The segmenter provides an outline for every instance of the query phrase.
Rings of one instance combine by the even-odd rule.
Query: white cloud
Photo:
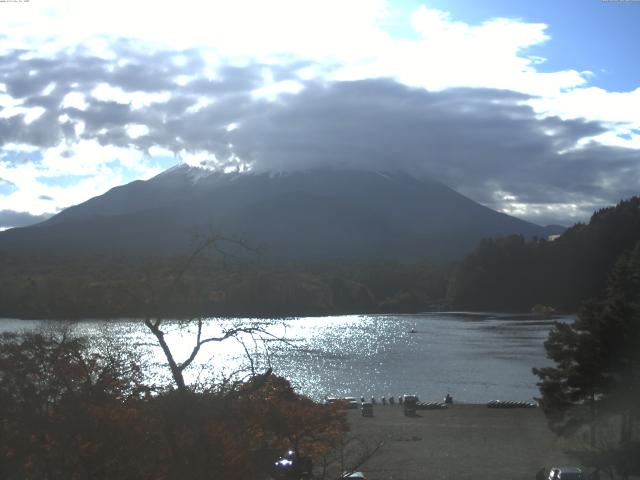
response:
[[[0,111],[0,119],[5,119],[10,118],[23,113],[26,113],[28,110],[22,107],[18,105],[12,105],[4,106]],[[2,99],[0,96],[0,102]]]
[[[185,163],[192,166],[201,166],[208,165],[210,166],[218,164],[218,161],[214,155],[208,152],[204,151],[186,151],[184,150],[179,152],[177,156]]]
[[[130,124],[125,127],[128,135],[131,139],[136,139],[149,133],[149,129],[146,125],[138,124]]]
[[[160,103],[168,101],[171,96],[170,92],[166,92],[152,93],[140,91],[126,92],[120,87],[114,87],[106,83],[101,83],[94,88],[91,92],[91,96],[97,100],[107,102],[111,101],[122,104],[131,104],[133,109],[137,109],[148,106],[154,103]]]
[[[24,123],[28,125],[29,124],[41,117],[46,111],[46,109],[42,107],[35,107],[26,110],[24,116]]]
[[[405,83],[437,90],[452,87],[480,87],[510,89],[534,95],[543,95],[584,84],[585,80],[580,73],[572,70],[556,72],[550,74],[537,72],[534,67],[542,61],[540,57],[531,58],[523,52],[526,48],[542,44],[550,39],[546,32],[547,25],[497,18],[475,26],[453,20],[448,13],[422,6],[411,15],[411,24],[420,35],[419,39],[392,42],[377,60],[381,74],[387,71]]]
[[[4,119],[13,117],[17,115],[22,115],[24,124],[28,125],[35,121],[39,118],[46,112],[45,108],[39,106],[30,108],[21,106],[20,104],[15,104],[4,107],[0,111],[0,119]]]
[[[391,2],[380,0],[327,0],[320,2],[309,0],[239,0],[232,2],[205,2],[186,0],[180,3],[118,0],[100,3],[72,0],[62,3],[42,0],[27,6],[23,15],[2,18],[0,26],[15,43],[73,47],[83,44],[102,57],[110,50],[108,38],[128,38],[138,40],[143,51],[161,47],[181,49],[197,47],[206,52],[205,59],[213,66],[244,58],[264,62],[282,57],[306,59],[326,65],[326,69],[309,67],[301,70],[301,78],[306,79],[333,71],[333,78],[348,79],[391,76],[409,84],[434,89],[458,86],[500,88],[547,96],[585,85],[590,72],[570,70],[547,73],[536,72],[536,67],[546,59],[528,54],[524,50],[551,40],[545,24],[500,18],[473,25],[457,21],[447,12],[421,6],[410,15],[409,23],[419,37],[411,40],[393,38],[384,28],[396,21]],[[95,97],[124,103],[135,102],[130,94],[104,84],[93,91]],[[189,81],[188,75],[176,79],[179,85]],[[153,10],[153,21],[140,22]]]
[[[86,126],[85,122],[81,121],[78,121],[74,123],[74,129],[75,135],[79,137],[80,136],[84,133]]]
[[[584,119],[601,122],[609,127],[609,131],[593,137],[580,140],[578,148],[592,141],[607,145],[640,150],[640,87],[628,92],[611,92],[598,87],[587,87],[566,90],[532,100],[528,102],[541,116],[556,115],[563,119]]]
[[[261,98],[265,98],[269,100],[274,100],[284,93],[295,94],[300,92],[305,87],[299,82],[289,80],[279,82],[269,83],[251,92],[253,97],[257,99]]]
[[[388,77],[405,84],[434,91],[455,87],[479,87],[512,90],[538,97],[527,102],[542,117],[557,115],[564,119],[582,118],[606,123],[611,131],[578,141],[578,149],[592,142],[640,149],[640,88],[630,92],[611,92],[589,85],[595,74],[571,69],[547,72],[537,71],[546,58],[530,54],[530,48],[553,41],[545,24],[497,17],[476,25],[455,20],[449,13],[421,5],[406,20],[414,35],[392,36],[386,27],[399,24],[391,3],[384,0],[270,0],[236,0],[232,2],[207,2],[184,0],[180,3],[118,0],[102,2],[38,0],[26,3],[2,4],[0,52],[20,48],[28,50],[20,59],[53,57],[56,52],[77,53],[112,60],[112,71],[127,61],[117,55],[114,40],[129,39],[143,58],[163,48],[175,49],[174,65],[188,67],[189,57],[180,50],[197,47],[205,64],[198,72],[189,71],[173,77],[176,90],[189,87],[199,75],[216,81],[220,67],[259,64],[277,66],[284,61],[302,65],[296,72],[299,81],[266,74],[262,86],[251,91],[255,100],[274,100],[285,94],[297,95],[308,80],[330,81]],[[17,183],[20,191],[8,201],[32,205],[32,213],[42,213],[43,204],[36,199],[43,194],[54,197],[58,208],[82,201],[104,187],[129,178],[107,165],[117,160],[119,166],[140,178],[147,178],[157,170],[146,165],[144,153],[136,149],[103,145],[94,139],[68,139],[55,147],[44,150],[41,165],[15,166],[10,177],[29,176],[86,175],[92,177],[68,188],[68,194],[27,180]],[[129,104],[136,110],[171,100],[172,92],[131,91],[109,84],[108,76],[86,96],[80,90],[90,91],[79,77],[77,86],[62,99],[61,107],[88,111],[92,99]],[[0,120],[23,114],[27,124],[43,116],[43,107],[28,108],[8,94],[8,85],[0,82]],[[527,215],[546,214],[544,208],[517,201],[517,192],[502,200],[509,212]],[[189,164],[218,163],[211,151],[191,151],[188,146],[178,154]],[[150,129],[139,117],[122,126],[131,140],[149,135]],[[92,121],[72,121],[68,115],[55,116],[60,124],[72,123],[76,135],[90,135]],[[183,114],[196,114],[219,101],[215,94],[201,96]],[[55,95],[57,86],[53,81],[43,88],[42,95]],[[153,145],[148,150],[149,154],[175,154]],[[571,204],[557,207],[571,212]],[[231,133],[234,123],[223,123]],[[109,133],[105,127],[98,132]]]
[[[614,123],[623,123],[636,128],[640,128],[640,86],[631,92],[611,92],[598,87],[588,87],[559,92],[555,95],[535,100],[532,104],[536,110],[542,113],[552,112],[563,118],[583,118]]]
[[[200,111],[210,105],[210,104],[214,101],[206,97],[200,97],[196,102],[196,103],[189,107],[185,110],[185,113],[191,114],[196,113]]]
[[[42,94],[44,96],[50,95],[55,89],[56,88],[56,84],[55,82],[51,82],[43,89]]]
[[[43,150],[43,158],[38,164],[38,176],[52,177],[71,176],[88,176],[99,175],[109,168],[107,165],[113,162],[117,162],[128,167],[143,170],[141,163],[144,153],[131,149],[99,144],[96,140],[88,140],[82,139],[72,145],[62,143],[54,147]]]
[[[63,144],[44,150],[42,160],[38,162],[23,162],[13,165],[6,162],[0,162],[0,177],[16,185],[16,190],[8,195],[0,196],[0,209],[27,211],[32,214],[39,215],[62,209],[103,193],[112,188],[131,180],[131,173],[136,178],[147,179],[159,173],[161,169],[147,165],[146,158],[143,153],[132,149],[103,146],[92,140],[81,140],[70,148]],[[30,151],[28,146],[6,145],[6,149]],[[45,179],[62,179],[64,184],[58,185],[52,184]]]
[[[9,151],[24,152],[31,153],[39,151],[39,148],[35,146],[27,144],[8,143],[3,145],[3,150]]]
[[[14,9],[0,20],[0,29],[24,45],[29,45],[47,38],[54,38],[46,43],[60,47],[84,44],[88,40],[104,36],[133,38],[178,49],[200,46],[214,46],[226,55],[251,57],[285,51],[304,56],[333,56],[342,50],[341,55],[355,54],[366,45],[384,36],[377,26],[386,9],[384,0],[327,0],[320,2],[313,0],[237,0],[233,2],[204,2],[197,0],[184,0],[179,3],[165,2],[115,0],[108,2],[88,2],[81,0],[68,0],[63,3],[52,0],[40,0],[20,9]],[[108,51],[106,45],[91,45]],[[148,20],[151,11],[153,20]]]
[[[148,152],[149,156],[154,157],[175,157],[174,152],[171,151],[167,149],[155,146],[152,146],[149,150]]]
[[[82,111],[86,110],[87,106],[86,100],[84,94],[80,92],[69,92],[64,96],[61,106],[63,108],[75,108]]]
[[[550,204],[534,203],[518,203],[517,201],[511,200],[503,204],[500,211],[509,215],[525,218],[529,221],[543,225],[553,224],[559,220],[568,224],[587,220],[584,217],[585,212],[590,212],[602,207],[603,199],[595,199],[591,202],[569,203],[554,203]]]

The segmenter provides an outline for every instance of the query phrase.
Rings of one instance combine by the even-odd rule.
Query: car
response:
[[[313,465],[311,457],[307,456],[303,456],[298,454],[292,450],[289,450],[286,454],[279,458],[275,461],[272,473],[273,477],[278,478],[286,479],[294,477],[297,478],[312,478],[312,473]]]
[[[419,401],[419,397],[415,395],[404,395],[403,398],[404,416],[416,416],[417,402]]]
[[[360,408],[360,403],[353,397],[335,398],[337,397],[327,397],[325,400],[325,404],[328,405],[337,404],[341,406],[346,409],[356,409]]]
[[[373,408],[373,404],[367,402],[363,402],[365,403],[362,403],[361,411],[361,415],[364,417],[373,417],[374,415]]]
[[[344,397],[343,401],[344,400],[348,409],[358,409],[360,408],[360,404],[355,397]]]
[[[367,480],[363,472],[357,471],[356,471],[349,473],[347,472],[343,473],[342,479],[354,479]]]
[[[561,466],[559,467],[552,467],[549,472],[548,480],[585,480],[586,478],[581,469],[577,467],[567,466]]]

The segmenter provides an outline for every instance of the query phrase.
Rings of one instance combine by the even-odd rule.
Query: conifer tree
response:
[[[545,345],[547,356],[555,362],[554,367],[532,369],[540,379],[539,385],[541,394],[540,404],[548,419],[551,429],[558,434],[568,437],[583,427],[589,427],[591,447],[595,447],[598,439],[598,425],[619,425],[618,450],[628,450],[630,442],[639,440],[640,406],[640,242],[634,248],[621,256],[611,273],[604,299],[597,302],[593,301],[584,305],[575,322],[571,324],[556,322]]]

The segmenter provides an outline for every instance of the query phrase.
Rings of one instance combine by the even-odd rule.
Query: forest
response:
[[[618,258],[640,240],[640,197],[633,197],[614,206],[596,211],[587,224],[577,223],[556,239],[536,238],[527,239],[519,235],[483,239],[468,256],[456,262],[443,262],[436,259],[284,261],[266,260],[258,255],[220,255],[219,251],[204,251],[190,264],[172,298],[159,302],[154,298],[173,281],[177,272],[189,257],[66,256],[15,256],[0,252],[0,316],[20,318],[46,318],[57,319],[143,317],[152,305],[175,317],[209,316],[295,316],[358,313],[408,313],[439,310],[467,310],[529,312],[542,305],[547,311],[576,312],[583,301],[602,295],[610,271]]]
[[[188,257],[155,257],[133,259],[126,257],[26,258],[2,257],[0,275],[0,317],[61,319],[139,317],[145,315],[152,304],[162,309],[164,314],[181,318],[202,315],[220,316],[224,315],[256,317],[318,315],[377,312],[414,312],[442,308],[450,266],[426,261],[353,261],[269,263],[252,260],[201,255],[181,278],[180,284],[171,298],[158,302],[153,299],[170,284]]]
[[[576,313],[582,302],[602,295],[610,272],[620,256],[640,242],[640,197],[633,197],[614,206],[596,211],[587,224],[578,223],[554,240],[538,238],[527,240],[520,236],[511,236],[483,240],[472,253],[459,263],[449,281],[447,295],[447,303],[451,308],[460,309],[508,311],[528,311],[537,306],[546,306],[560,312]]]

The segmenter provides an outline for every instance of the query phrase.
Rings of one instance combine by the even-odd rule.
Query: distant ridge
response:
[[[407,258],[424,257],[436,260],[449,260],[466,255],[481,238],[512,234],[543,237],[561,232],[563,227],[543,227],[494,211],[475,202],[434,180],[416,178],[404,173],[327,169],[281,173],[220,173],[180,164],[147,181],[134,181],[65,210],[46,221],[33,226],[13,229],[0,233],[0,249],[6,253],[66,255],[71,254],[160,255],[184,254],[192,248],[193,234],[212,230],[239,237],[261,248],[266,257],[291,259],[362,258]]]

